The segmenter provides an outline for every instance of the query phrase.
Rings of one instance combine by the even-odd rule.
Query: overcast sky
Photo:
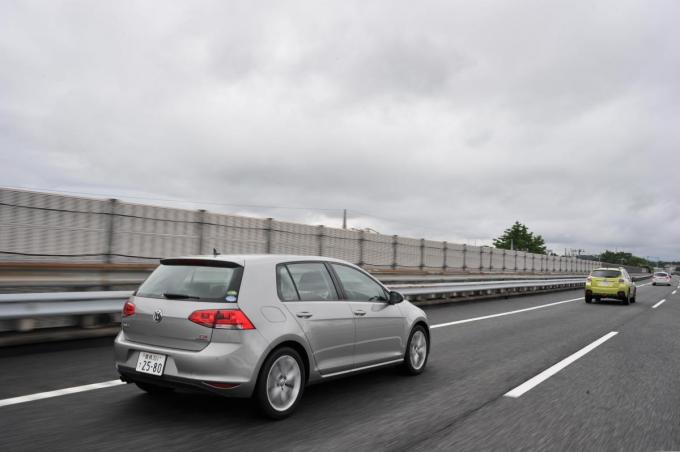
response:
[[[182,206],[335,226],[340,226],[340,210],[316,210],[311,208],[349,209],[349,227],[371,227],[383,233],[486,245],[517,219],[544,236],[550,249],[581,248],[592,253],[615,249],[664,258],[680,258],[680,1],[384,1],[256,1],[1,1],[0,8],[0,185],[98,194],[186,200]],[[268,209],[207,203],[297,207],[305,209]],[[134,197],[137,202],[162,203]]]

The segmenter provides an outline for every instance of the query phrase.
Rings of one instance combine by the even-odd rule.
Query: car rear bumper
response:
[[[252,395],[257,379],[258,363],[266,348],[265,340],[254,330],[242,343],[211,343],[201,351],[188,351],[148,345],[127,340],[123,331],[116,338],[114,344],[115,365],[123,380],[129,382],[144,382],[176,388],[189,387],[232,397],[248,397]],[[163,376],[157,376],[135,371],[140,351],[167,355]],[[233,384],[235,386],[225,389],[212,387],[209,383]]]
[[[607,297],[620,298],[626,296],[627,289],[622,287],[593,287],[587,286],[585,290],[586,294],[588,295],[603,297]]]
[[[671,286],[672,284],[672,282],[667,280],[654,280],[651,282],[655,285],[666,285]]]

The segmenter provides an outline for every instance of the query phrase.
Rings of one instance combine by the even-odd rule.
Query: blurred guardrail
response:
[[[562,290],[583,287],[586,281],[583,277],[576,278],[516,280],[504,281],[484,281],[415,285],[393,285],[389,288],[398,291],[416,304],[433,304],[452,301],[463,298],[473,298],[477,299],[487,297],[506,296],[523,294],[529,292],[553,290]]]
[[[22,263],[0,262],[0,293],[66,292],[71,291],[119,291],[136,289],[156,267],[156,264],[89,264],[55,263]],[[462,272],[436,273],[413,270],[373,270],[368,271],[385,284],[420,284],[473,281],[492,281],[584,277],[576,273],[537,274],[525,273],[489,272]]]
[[[0,294],[0,334],[25,333],[30,331],[74,327],[86,330],[98,327],[115,325],[120,322],[120,312],[125,301],[133,291],[91,291],[87,292],[30,293]],[[398,291],[416,304],[426,305],[489,298],[518,296],[540,292],[573,289],[583,287],[585,282],[583,277],[566,278],[452,282],[430,284],[391,284],[390,288]],[[8,342],[0,339],[0,345],[17,342],[16,337]],[[634,276],[635,280],[647,279],[649,275]],[[44,341],[50,338],[43,336]]]

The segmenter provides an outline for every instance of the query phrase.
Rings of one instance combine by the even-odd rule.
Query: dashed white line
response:
[[[0,400],[0,407],[7,406],[71,394],[121,385],[126,383],[119,380],[112,380],[103,382],[51,391],[5,399]],[[535,310],[567,303],[583,300],[583,297],[581,297],[522,309],[483,316],[455,321],[432,325],[429,328],[434,329],[468,323],[493,318],[511,315]]]
[[[0,400],[0,407],[24,403],[32,401],[56,397],[71,394],[93,390],[121,385],[126,383],[119,380],[112,380],[103,382],[51,391]],[[581,300],[584,298],[576,298],[523,309],[467,319],[439,324],[431,325],[431,329],[467,323],[492,318],[510,315],[562,304]]]
[[[64,395],[71,394],[99,389],[126,384],[120,380],[111,380],[109,381],[79,386],[62,389],[22,396],[5,399],[0,400],[0,407],[18,404],[38,400],[56,397]]]
[[[662,299],[662,300],[658,302],[654,305],[653,304],[652,308],[655,309],[665,302],[666,300],[667,299]]]
[[[517,310],[505,312],[484,316],[466,319],[455,321],[432,325],[429,327],[432,329],[468,323],[487,319],[511,315],[534,310],[576,301],[583,300],[583,296],[579,298],[577,298],[551,303]]]
[[[672,291],[672,295],[675,295],[677,292],[677,290],[673,290],[675,291]]]
[[[619,333],[614,331],[609,333],[585,347],[542,372],[523,383],[505,394],[506,397],[517,398],[521,396],[538,385],[588,353]]]

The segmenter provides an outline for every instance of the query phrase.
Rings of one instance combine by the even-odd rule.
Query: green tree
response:
[[[644,267],[652,268],[653,266],[651,262],[644,258],[632,255],[632,253],[624,252],[623,251],[613,252],[608,250],[600,255],[600,261],[606,263],[631,266]]]
[[[516,221],[512,226],[504,231],[503,235],[493,240],[493,244],[496,248],[503,249],[514,249],[533,253],[542,254],[546,254],[546,248],[544,239],[539,235],[535,235],[528,230],[527,226]]]

